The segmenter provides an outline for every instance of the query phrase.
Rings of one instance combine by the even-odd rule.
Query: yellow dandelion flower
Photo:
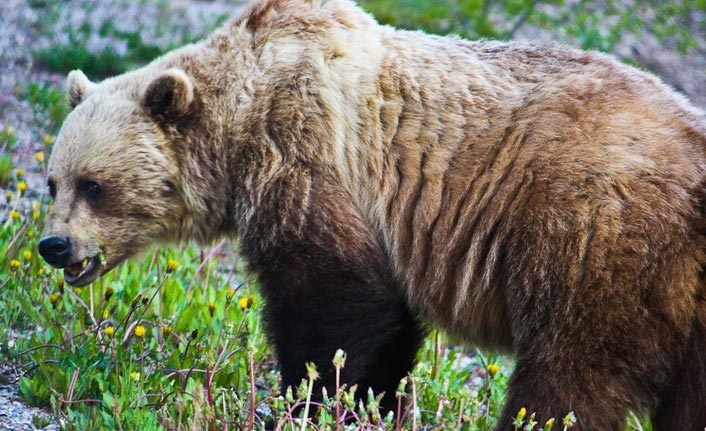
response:
[[[79,287],[75,287],[77,288],[74,288],[74,292],[78,295],[81,295],[82,291],[83,290]]]
[[[11,191],[7,191],[6,194],[6,200],[8,203],[13,199],[14,195],[15,194]]]
[[[251,295],[246,297],[241,297],[239,300],[239,304],[242,309],[246,309],[251,308],[254,302],[254,296]]]
[[[33,201],[32,206],[33,211],[39,211],[41,207],[39,203],[38,202],[34,202]]]
[[[15,270],[20,268],[21,267],[21,263],[19,260],[13,259],[9,261],[9,264],[11,269]]]
[[[60,298],[60,294],[58,293],[54,293],[49,296],[49,300],[50,304],[55,308]]]
[[[166,268],[168,273],[174,272],[179,266],[179,263],[176,261],[170,259],[167,263],[167,267]]]
[[[27,190],[28,187],[26,182],[22,181],[21,180],[18,184],[18,190],[20,193],[20,195],[24,195],[24,194]]]
[[[164,337],[166,337],[172,333],[173,332],[173,328],[172,327],[167,325],[168,326],[164,326],[161,328],[161,332]]]
[[[14,210],[13,210],[11,211],[10,212],[10,217],[12,220],[16,220],[20,219],[20,214],[18,211]]]
[[[39,268],[37,272],[38,277],[39,276],[43,276],[45,273],[45,269],[43,268]]]
[[[496,364],[489,364],[486,369],[491,378],[492,377],[493,377],[499,372],[500,368],[501,367]]]
[[[33,211],[32,216],[33,219],[35,220],[39,220],[41,213],[38,211]]]
[[[58,277],[56,281],[57,286],[59,289],[63,289],[64,285],[64,279],[62,277]]]
[[[229,302],[232,299],[236,291],[236,290],[231,288],[226,291],[226,298]]]
[[[107,320],[109,316],[109,311],[108,309],[104,309],[102,315],[103,320]]]
[[[111,325],[112,326],[108,326],[104,329],[104,333],[108,336],[111,337],[114,335],[115,331],[115,327]]]
[[[39,151],[41,152],[37,152],[34,154],[34,158],[37,162],[42,163],[43,163],[45,159],[45,155],[43,151]]]
[[[527,412],[526,408],[522,407],[518,412],[517,416],[516,417],[518,421],[523,421],[527,413]]]
[[[213,316],[215,312],[216,306],[217,305],[213,302],[209,302],[207,305],[210,315]]]
[[[143,337],[145,334],[145,327],[141,325],[137,325],[134,329],[134,335],[139,338]]]
[[[53,143],[54,142],[54,138],[51,135],[47,134],[46,134],[43,139],[44,143],[47,145],[49,145]]]
[[[26,261],[27,260],[31,259],[32,255],[32,252],[28,250],[25,250],[23,253],[23,257]]]
[[[32,230],[28,230],[27,235],[29,239],[35,238],[34,237],[34,232]]]
[[[17,179],[21,179],[24,178],[25,174],[25,170],[21,168],[20,168],[16,170],[16,175]]]
[[[139,381],[141,377],[141,374],[138,372],[131,372],[130,374],[130,378],[135,381]]]

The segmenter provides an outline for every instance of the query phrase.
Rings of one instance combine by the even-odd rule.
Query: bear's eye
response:
[[[54,181],[50,179],[48,182],[49,193],[52,199],[55,199],[56,197],[56,188],[55,183]]]
[[[86,180],[80,183],[78,188],[79,194],[90,200],[96,200],[100,195],[102,191],[101,185],[94,181]]]

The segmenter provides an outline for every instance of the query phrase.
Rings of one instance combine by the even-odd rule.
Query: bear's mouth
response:
[[[74,286],[83,286],[88,284],[97,278],[101,265],[100,255],[99,254],[92,257],[88,257],[83,260],[67,266],[64,269],[64,278],[67,283]]]

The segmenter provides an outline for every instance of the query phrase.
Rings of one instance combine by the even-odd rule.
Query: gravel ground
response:
[[[41,139],[46,132],[36,125],[46,123],[42,113],[36,114],[28,103],[16,98],[17,85],[32,82],[44,82],[61,88],[65,75],[45,72],[32,67],[31,48],[46,46],[49,41],[32,31],[31,23],[37,20],[37,14],[29,5],[28,0],[0,0],[0,131],[12,126],[18,138],[17,150],[13,160],[14,166],[26,168],[30,193],[44,193],[44,178],[33,159],[34,153],[42,149]],[[679,55],[669,41],[662,42],[651,36],[626,36],[616,48],[616,54],[635,59],[641,66],[658,74],[672,86],[688,95],[695,104],[706,109],[706,36],[695,29],[694,34],[698,47],[685,56]],[[17,371],[10,366],[0,367],[0,431],[35,430],[34,423],[49,422],[44,430],[58,430],[58,424],[43,411],[24,405],[17,397]],[[92,20],[99,20],[119,14],[129,17],[114,20],[119,24],[129,26],[137,23],[147,27],[165,20],[164,11],[157,8],[151,8],[147,11],[130,7],[122,10],[109,0],[67,0],[62,8],[61,23],[69,24],[87,16]],[[242,4],[239,0],[200,1],[178,0],[171,2],[172,10],[180,10],[178,14],[165,18],[172,19],[175,15],[174,25],[194,32],[209,31],[198,27],[204,23],[204,16],[228,13],[235,14]],[[566,37],[559,32],[551,33],[529,27],[518,33],[518,38],[550,41],[566,41]],[[113,42],[96,37],[89,42],[97,47]],[[0,204],[0,221],[4,218],[2,204]],[[474,385],[480,385],[481,376],[474,379]],[[63,36],[60,31],[54,35],[59,41]],[[160,35],[147,36],[159,41]],[[6,191],[0,188],[0,200]],[[705,17],[696,17],[696,22]],[[35,421],[37,417],[46,419]]]

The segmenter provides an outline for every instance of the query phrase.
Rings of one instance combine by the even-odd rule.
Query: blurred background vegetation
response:
[[[375,16],[380,22],[407,29],[419,29],[438,34],[454,34],[471,39],[487,38],[504,40],[519,39],[565,43],[576,47],[614,53],[625,61],[653,71],[702,106],[706,106],[706,0],[358,0],[360,4]],[[139,1],[63,0],[57,1],[29,0],[37,14],[32,26],[39,38],[32,50],[34,63],[41,68],[63,74],[77,68],[84,70],[90,78],[98,79],[124,72],[149,61],[159,55],[182,44],[204,37],[248,1],[242,0],[182,1],[143,0]]]
[[[440,1],[420,0],[363,0],[362,4],[380,21],[395,26],[410,29],[422,28],[429,32],[441,34],[453,33],[469,39],[486,38],[508,40],[520,35],[526,37],[531,35],[532,28],[562,32],[561,39],[568,38],[581,48],[611,52],[626,33],[650,32],[663,41],[672,38],[682,54],[697,45],[692,31],[695,26],[706,31],[706,21],[702,18],[706,8],[706,0],[646,0],[642,1],[614,0],[447,0]]]

